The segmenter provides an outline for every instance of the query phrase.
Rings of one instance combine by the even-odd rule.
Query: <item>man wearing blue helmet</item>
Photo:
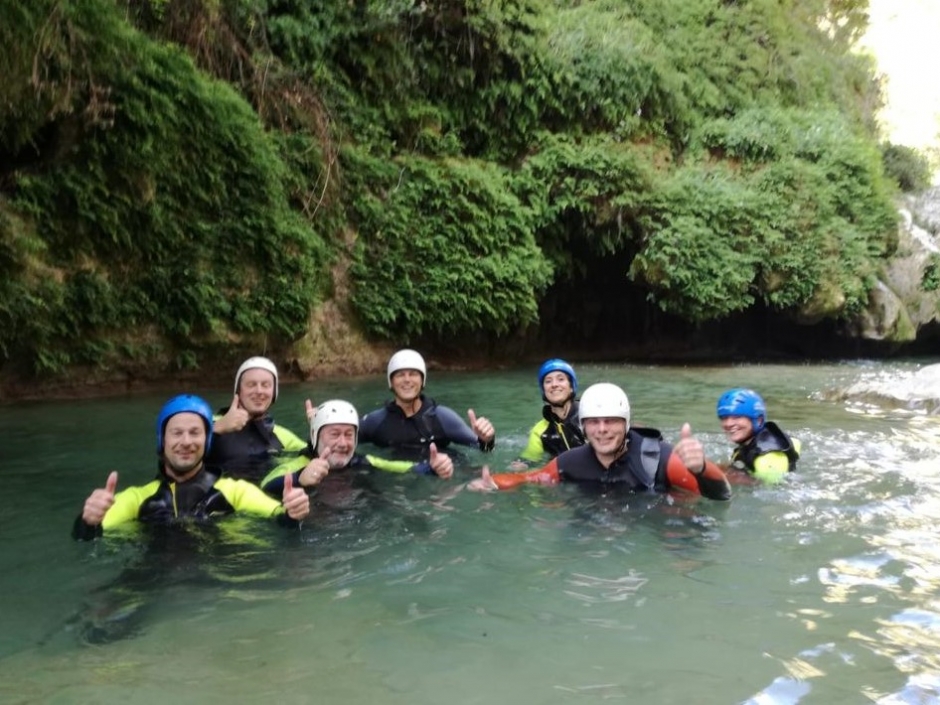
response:
[[[800,454],[800,442],[791,438],[773,422],[767,421],[765,402],[759,394],[750,389],[736,388],[727,391],[718,400],[716,411],[726,437],[736,445],[732,453],[730,468],[746,472],[755,478],[770,483],[778,482],[789,472],[794,471]]]
[[[129,487],[117,493],[118,472],[111,472],[103,488],[96,489],[86,500],[81,514],[75,521],[72,534],[76,539],[90,540],[102,535],[105,530],[133,521],[149,524],[175,524],[184,521],[205,521],[217,516],[237,512],[277,518],[290,524],[303,520],[309,514],[309,498],[304,490],[287,481],[283,489],[282,502],[277,502],[249,482],[220,477],[205,466],[204,459],[212,439],[213,414],[210,407],[203,399],[190,395],[180,395],[169,400],[160,411],[157,420],[158,477],[147,485]]]
[[[521,455],[522,461],[519,465],[540,464],[546,460],[546,455],[552,458],[567,450],[583,445],[585,441],[581,428],[578,411],[579,407],[576,397],[578,389],[577,376],[572,366],[562,359],[555,358],[544,361],[537,374],[539,388],[544,402],[542,417],[530,430],[528,443]],[[514,467],[521,469],[514,463]]]

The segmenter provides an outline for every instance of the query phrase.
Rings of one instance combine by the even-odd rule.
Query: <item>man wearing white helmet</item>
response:
[[[579,413],[587,444],[561,453],[541,469],[520,473],[508,473],[493,475],[485,467],[481,477],[469,483],[468,488],[475,490],[508,489],[524,483],[554,484],[564,481],[595,483],[611,490],[620,489],[632,492],[667,492],[677,487],[712,499],[730,500],[731,490],[727,478],[717,465],[706,460],[702,444],[692,436],[688,423],[682,427],[680,440],[674,446],[666,442],[656,429],[630,427],[630,406],[626,394],[614,384],[601,383],[590,386],[581,397]]]
[[[485,452],[491,451],[495,445],[495,428],[486,417],[477,417],[472,409],[468,410],[469,425],[451,408],[439,404],[423,393],[428,378],[424,358],[414,350],[405,349],[397,352],[390,358],[387,369],[387,381],[395,397],[382,408],[362,418],[359,433],[359,441],[393,449],[398,457],[413,460],[429,460],[432,446],[440,452],[445,452],[451,443],[478,447]]]
[[[447,478],[451,476],[453,469],[450,458],[432,448],[429,460],[416,463],[379,458],[371,455],[360,455],[356,453],[360,423],[358,413],[353,405],[343,400],[329,400],[319,405],[311,415],[310,441],[304,455],[314,458],[305,468],[292,470],[287,467],[275,468],[262,482],[263,489],[270,494],[277,495],[283,492],[283,484],[287,475],[293,475],[293,485],[309,488],[317,485],[330,474],[348,469],[376,469],[399,473],[412,472],[425,475],[434,474]]]
[[[270,410],[278,396],[278,371],[269,358],[257,356],[246,359],[238,369],[235,377],[234,394],[231,405],[215,416],[214,425],[215,441],[207,458],[207,464],[220,470],[224,475],[238,479],[244,479],[257,485],[275,468],[284,465],[285,471],[305,467],[312,459],[303,455],[308,445],[293,432],[275,423]]]

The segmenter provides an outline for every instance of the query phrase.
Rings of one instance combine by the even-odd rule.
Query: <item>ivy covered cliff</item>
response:
[[[783,324],[852,331],[898,242],[897,215],[873,119],[881,97],[871,60],[851,50],[865,23],[866,0],[349,0],[0,0],[0,331],[0,378],[7,389],[54,380],[129,380],[231,372],[244,355],[264,352],[301,373],[372,368],[388,348],[407,343],[432,350],[502,355],[603,354],[713,341],[717,330],[729,349]]]

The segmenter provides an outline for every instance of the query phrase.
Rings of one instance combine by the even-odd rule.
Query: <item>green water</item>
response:
[[[141,484],[153,476],[154,415],[171,392],[195,391],[221,406],[231,397],[229,390],[168,390],[166,394],[97,400],[22,404],[0,408],[4,501],[0,525],[0,703],[316,702],[321,703],[558,703],[622,701],[641,703],[940,703],[940,421],[898,404],[840,399],[836,392],[867,378],[886,385],[908,378],[923,362],[687,368],[580,365],[581,388],[597,380],[619,382],[629,393],[635,419],[675,438],[683,421],[689,421],[713,459],[725,459],[728,450],[713,414],[715,399],[728,386],[751,385],[765,393],[771,417],[804,442],[800,471],[783,487],[738,487],[732,503],[585,496],[574,487],[531,487],[515,492],[479,495],[462,490],[485,457],[471,450],[451,483],[424,477],[377,475],[315,503],[317,514],[300,533],[233,517],[189,552],[146,555],[130,535],[91,544],[73,543],[68,533],[86,495],[116,468],[123,484]],[[504,469],[521,449],[540,406],[533,370],[484,374],[430,373],[428,392],[443,404],[489,416],[498,430],[498,451],[486,458],[493,469]],[[304,398],[348,397],[364,414],[387,398],[383,378],[284,386],[275,409],[279,422],[302,431]]]

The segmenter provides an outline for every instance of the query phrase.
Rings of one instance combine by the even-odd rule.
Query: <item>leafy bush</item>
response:
[[[112,5],[85,3],[86,14],[73,16],[51,30],[82,41],[87,73],[109,96],[111,124],[96,126],[48,169],[36,168],[18,177],[12,206],[27,216],[44,244],[42,259],[62,274],[44,285],[45,306],[18,314],[31,316],[29,330],[4,328],[2,343],[6,349],[24,345],[34,352],[40,368],[56,371],[67,363],[94,361],[80,350],[108,351],[117,331],[156,328],[171,348],[193,348],[200,341],[242,335],[267,335],[290,340],[304,332],[309,312],[323,284],[317,268],[326,258],[323,242],[288,204],[287,173],[273,142],[266,136],[254,112],[228,85],[203,77],[181,51],[147,41],[115,19]],[[73,23],[102,18],[93,28]]]
[[[538,295],[549,282],[552,269],[533,241],[531,213],[509,192],[506,174],[492,165],[466,160],[433,161],[417,157],[400,159],[394,164],[349,150],[343,156],[352,163],[346,169],[368,179],[349,185],[356,189],[352,203],[359,235],[353,271],[356,284],[351,298],[360,319],[371,334],[408,339],[431,334],[446,337],[469,331],[504,332],[536,321]]]
[[[932,253],[924,267],[921,283],[921,288],[928,293],[940,289],[940,256],[936,253]]]
[[[932,173],[930,162],[927,156],[915,149],[904,145],[896,145],[886,141],[881,148],[885,172],[899,187],[902,191],[910,193],[924,191],[930,186]]]

